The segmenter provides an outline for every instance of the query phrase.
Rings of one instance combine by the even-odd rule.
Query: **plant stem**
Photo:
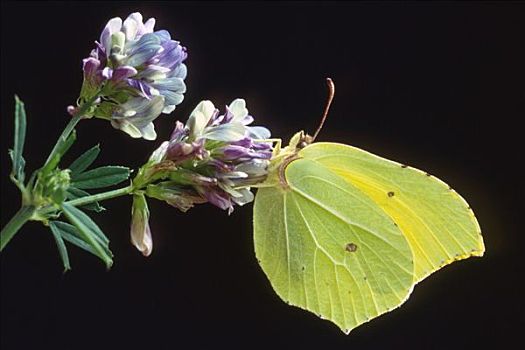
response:
[[[59,137],[47,159],[43,167],[44,169],[48,163],[53,159],[57,151],[61,140],[66,140],[80,120],[82,119],[84,115],[97,99],[100,96],[97,94],[83,104],[75,115],[71,119]]]
[[[22,206],[19,210],[11,219],[0,232],[0,251],[2,251],[7,244],[24,224],[29,220],[30,220],[36,209],[34,206]]]
[[[17,212],[0,232],[0,250],[1,252],[12,238],[27,221],[30,220],[33,215],[37,211],[35,206],[30,204],[26,205],[23,205],[18,212]],[[55,155],[58,151],[60,144],[68,138],[78,123],[99,97],[99,93],[98,93],[83,104],[75,115],[71,119],[59,137],[41,170],[46,168],[50,162],[54,159]],[[24,203],[28,201],[26,194],[22,191]],[[18,188],[25,189],[23,185]]]
[[[117,197],[129,194],[133,191],[133,187],[131,185],[126,187],[114,190],[96,194],[79,198],[65,202],[73,206],[80,206],[96,202],[99,202]]]
[[[125,195],[130,194],[134,189],[132,185],[126,187],[114,190],[96,194],[79,198],[65,202],[70,205],[77,207],[77,206],[81,206],[96,202],[99,202],[117,197]],[[38,211],[38,215],[44,215],[52,212],[56,210],[56,206],[48,206]]]

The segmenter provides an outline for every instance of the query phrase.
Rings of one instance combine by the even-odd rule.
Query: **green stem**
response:
[[[133,191],[133,187],[131,185],[126,187],[114,190],[96,194],[79,198],[65,202],[73,206],[80,206],[96,202],[99,202],[117,197],[129,194]]]
[[[36,209],[34,206],[22,206],[19,210],[11,219],[0,232],[0,251],[2,251],[7,244],[25,223],[30,220]]]
[[[91,108],[93,103],[98,99],[99,95],[98,93],[82,105],[76,114],[72,117],[59,137],[47,159],[43,167],[44,169],[53,158],[58,150],[59,146],[61,140],[66,140],[74,129],[78,122],[83,118],[85,113]]]
[[[23,205],[11,220],[5,226],[0,233],[0,250],[1,252],[12,238],[27,221],[30,220],[33,215],[37,211],[35,205]],[[46,169],[46,167],[54,158],[59,149],[61,142],[67,139],[78,123],[92,106],[98,98],[100,93],[98,93],[83,104],[75,115],[71,119],[59,137],[47,159],[44,165],[41,169]],[[28,195],[22,191],[24,203],[31,201],[25,197]]]
[[[96,194],[79,198],[65,202],[70,205],[77,207],[77,206],[81,206],[96,202],[99,202],[110,199],[129,194],[133,192],[134,188],[132,185],[126,187],[114,190]],[[48,214],[56,210],[56,206],[48,206],[38,211],[38,215],[43,215]]]

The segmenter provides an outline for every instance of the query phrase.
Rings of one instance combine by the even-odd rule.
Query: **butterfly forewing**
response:
[[[399,227],[407,239],[414,254],[415,272],[414,279],[416,283],[443,266],[456,260],[483,255],[484,246],[479,225],[471,209],[463,198],[442,181],[421,171],[380,157],[354,147],[335,143],[315,143],[301,150],[298,154],[305,159],[311,160],[337,174],[349,184],[353,185],[388,214]]]

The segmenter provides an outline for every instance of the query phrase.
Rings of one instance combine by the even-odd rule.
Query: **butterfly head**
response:
[[[303,134],[305,133],[303,132],[300,138],[299,142],[296,147],[297,150],[300,150],[313,143],[314,139],[313,137],[307,134]]]

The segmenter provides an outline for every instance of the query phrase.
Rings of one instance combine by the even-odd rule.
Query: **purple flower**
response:
[[[144,23],[141,13],[130,14],[124,21],[117,17],[108,21],[95,47],[88,58],[83,60],[84,81],[80,96],[81,103],[86,101],[97,95],[101,97],[96,106],[89,111],[87,116],[119,121],[111,122],[114,127],[122,130],[134,137],[142,137],[146,139],[154,139],[155,132],[152,122],[162,113],[170,113],[182,102],[186,87],[184,82],[187,72],[184,61],[187,57],[186,49],[177,41],[172,40],[170,34],[165,30],[154,31],[155,19],[151,18]],[[124,122],[123,118],[126,114],[128,100],[133,100],[132,105],[135,109],[149,110],[150,113],[138,119],[138,113],[133,114],[134,117]],[[74,114],[79,109],[69,106],[67,110]],[[154,99],[155,109],[150,105]],[[162,108],[157,109],[160,100]]]
[[[267,128],[250,126],[254,119],[249,114],[244,100],[236,99],[227,108],[222,116],[210,101],[203,101],[194,109],[185,125],[177,121],[169,141],[164,141],[152,154],[147,163],[140,168],[137,175],[133,180],[134,194],[131,235],[133,244],[146,256],[152,252],[152,241],[148,222],[149,216],[145,196],[164,201],[182,211],[187,211],[196,204],[208,202],[231,213],[236,205],[243,205],[254,201],[254,194],[250,191],[250,187],[262,182],[266,179],[272,151],[272,143],[266,139],[271,136]],[[121,122],[127,121],[124,110],[137,110],[137,114],[146,112],[133,106],[124,108]]]
[[[231,213],[235,205],[243,205],[252,201],[254,196],[249,187],[266,180],[267,170],[272,154],[272,143],[266,140],[270,137],[270,132],[264,127],[250,126],[254,119],[249,115],[244,99],[235,99],[227,108],[222,116],[210,101],[203,101],[194,109],[185,126],[178,121],[169,141],[164,142],[152,155],[146,165],[142,167],[134,181],[135,186],[160,186],[167,180],[173,193],[164,189],[161,194],[157,191],[153,197],[169,202],[168,198],[179,198],[181,192],[191,193],[192,201],[184,201],[184,210],[188,209],[191,203],[208,202]]]

